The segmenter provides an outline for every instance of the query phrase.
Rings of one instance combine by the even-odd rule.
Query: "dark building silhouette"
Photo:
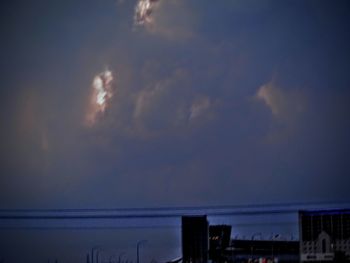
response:
[[[300,211],[299,214],[300,248],[300,256],[301,262],[350,262],[350,209],[344,209],[340,210],[332,210],[310,211]]]
[[[299,241],[288,241],[266,240],[232,240],[230,246],[225,250],[225,254],[226,262],[242,263],[251,262],[267,262],[290,263],[299,263]]]
[[[208,259],[208,242],[209,238],[208,229],[208,222],[206,216],[182,216],[182,245],[183,263],[207,263]]]
[[[222,256],[225,249],[230,245],[231,233],[231,226],[227,225],[211,225],[213,226],[209,226],[209,259],[213,261],[214,262],[224,262],[226,261],[224,257]]]

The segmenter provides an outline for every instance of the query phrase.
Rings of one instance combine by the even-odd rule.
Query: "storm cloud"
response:
[[[47,3],[43,1],[18,1],[5,5],[2,26],[3,34],[1,68],[3,74],[0,97],[1,143],[0,158],[1,162],[0,207],[5,208],[131,207],[238,204],[264,202],[330,201],[349,200],[348,149],[346,145],[350,131],[348,102],[350,98],[348,69],[350,36],[347,28],[349,7],[347,2],[305,1],[301,2],[259,1],[178,1],[173,0],[141,1],[77,1],[73,3]]]

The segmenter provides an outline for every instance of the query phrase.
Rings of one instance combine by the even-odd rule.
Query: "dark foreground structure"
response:
[[[213,261],[214,262],[223,262],[227,261],[225,257],[223,257],[225,251],[230,244],[231,238],[231,229],[232,227],[228,225],[211,225],[213,226],[209,226],[209,259]]]
[[[215,225],[208,227],[208,222],[206,216],[188,216],[182,217],[182,241],[183,263],[207,263],[208,259],[214,263],[249,263],[253,262],[266,263],[271,262],[278,263],[350,263],[350,209],[335,209],[331,210],[299,211],[299,241],[273,240],[231,240],[231,226],[225,225]]]
[[[299,262],[299,241],[278,241],[256,240],[232,240],[231,244],[225,251],[226,262],[233,262],[237,263],[250,262],[267,262],[290,263],[295,263]]]
[[[291,263],[299,263],[299,242],[297,241],[260,240],[231,240],[231,226],[225,225],[214,225],[209,227],[209,245],[210,243],[209,252],[209,259],[216,263],[239,262],[259,262],[263,263],[268,262]]]
[[[182,243],[183,263],[207,263],[208,259],[208,243],[209,237],[207,216],[183,216],[182,219]]]
[[[300,248],[300,258],[301,262],[320,262],[324,263],[333,262],[342,262],[340,263],[350,262],[350,209],[343,209],[341,210],[332,210],[310,211],[300,211],[299,214]]]
[[[279,241],[275,240],[271,241],[261,240],[231,240],[231,226],[225,225],[215,225],[208,227],[207,216],[184,216],[182,219],[182,252],[183,254],[182,263],[207,263],[208,259],[214,263],[236,263],[256,262],[263,263],[267,262],[290,263],[299,263],[299,241]]]

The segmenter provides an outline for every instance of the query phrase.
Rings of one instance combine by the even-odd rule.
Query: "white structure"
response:
[[[328,211],[300,211],[299,216],[300,242],[300,262],[350,262],[350,210],[334,210]]]

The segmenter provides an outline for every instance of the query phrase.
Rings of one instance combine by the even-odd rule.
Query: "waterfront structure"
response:
[[[182,216],[182,245],[183,263],[207,263],[208,259],[208,242],[209,238],[208,229],[208,223],[207,218],[204,214],[204,216]]]
[[[299,262],[299,241],[291,241],[269,240],[232,240],[230,246],[226,248],[224,257],[226,258],[226,262],[242,263],[251,262],[262,262],[295,263]]]
[[[228,225],[212,225],[210,226],[209,227],[209,259],[213,261],[214,262],[224,262],[226,261],[224,257],[222,257],[224,250],[230,245],[231,233],[231,229],[232,227]]]
[[[300,258],[300,262],[343,262],[341,263],[350,262],[350,209],[342,209],[340,210],[331,210],[309,211],[300,211],[299,214]]]

